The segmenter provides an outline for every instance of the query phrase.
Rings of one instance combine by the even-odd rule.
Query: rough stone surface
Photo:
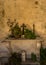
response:
[[[40,51],[40,48],[41,44],[39,40],[8,40],[8,41],[6,39],[6,42],[0,43],[0,56],[6,56],[6,58],[8,54],[9,55],[11,51],[14,52],[19,52],[19,53],[23,52],[23,49],[25,51],[27,55],[32,53],[36,53],[34,54],[39,55]],[[10,41],[10,44],[9,42]]]
[[[36,0],[38,1],[34,0],[0,0],[0,4],[1,2],[0,7],[0,37],[1,39],[6,36],[7,36],[9,29],[9,27],[7,25],[7,19],[10,18],[12,22],[13,21],[14,21],[15,18],[17,22],[21,25],[23,23],[27,24],[28,27],[32,29],[33,22],[35,24],[35,28],[37,33],[41,35],[39,36],[42,36],[46,41],[45,37],[46,39],[46,0]],[[2,17],[3,13],[2,15],[1,13],[4,8],[5,13],[4,17]]]

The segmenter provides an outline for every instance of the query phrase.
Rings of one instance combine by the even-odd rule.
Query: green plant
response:
[[[31,55],[31,59],[33,62],[37,61],[37,58],[35,54],[33,52]]]
[[[21,30],[18,24],[19,23],[14,24],[12,23],[8,23],[8,26],[9,24],[11,34],[8,36],[12,38],[14,37],[15,38],[20,38],[21,36]]]
[[[9,37],[19,39],[17,38],[21,38],[21,35],[25,35],[23,36],[27,39],[36,39],[35,30],[35,26],[33,24],[33,32],[27,28],[26,29],[26,25],[23,23],[21,27],[21,28],[19,27],[18,23],[15,23],[15,24],[12,22],[10,22],[10,18],[8,22],[9,23],[7,23],[10,28],[11,35],[10,33]],[[22,28],[22,30],[21,29]]]
[[[17,53],[13,53],[9,59],[9,65],[21,65],[21,54]]]
[[[31,30],[27,29],[25,29],[25,38],[30,39],[35,39],[36,37],[35,33],[34,35],[33,32]]]
[[[16,24],[13,28],[13,34],[15,38],[17,38],[21,37],[21,30],[17,22]]]
[[[46,65],[46,47],[45,49],[42,47],[41,46],[40,53],[40,64],[42,65]]]

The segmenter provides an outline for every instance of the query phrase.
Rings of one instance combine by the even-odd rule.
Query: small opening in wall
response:
[[[35,4],[38,5],[38,1],[35,1]]]

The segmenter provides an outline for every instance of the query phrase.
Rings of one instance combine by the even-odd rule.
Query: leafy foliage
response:
[[[40,53],[40,64],[42,65],[46,65],[46,47],[45,49],[42,47],[41,46]]]
[[[36,37],[36,36],[31,30],[27,29],[25,31],[25,38],[30,39],[35,39]]]
[[[14,38],[12,37],[17,38],[21,37],[21,30],[17,22],[13,27],[10,28],[11,33],[10,37]]]
[[[10,22],[10,20],[8,21],[8,25],[10,27],[10,32],[12,33],[8,36],[12,38],[16,38],[16,39],[21,38],[21,35],[24,35],[24,38],[26,38],[26,39],[36,39],[35,31],[32,32],[32,31],[27,28],[27,29],[25,24],[22,24],[22,26],[21,27],[19,27],[18,23],[16,23],[15,24]],[[21,30],[21,28],[23,29]],[[9,22],[10,22],[10,23]]]
[[[9,65],[21,65],[21,54],[17,53],[13,53],[9,59]]]
[[[17,38],[21,37],[21,30],[17,22],[16,24],[13,28],[13,31],[12,31],[15,38]]]
[[[31,59],[33,62],[37,61],[37,58],[35,54],[33,52],[31,55]]]

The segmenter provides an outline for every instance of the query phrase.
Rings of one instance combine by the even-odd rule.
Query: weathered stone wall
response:
[[[4,6],[5,10],[5,14],[6,22],[9,17],[13,22],[15,18],[18,23],[19,21],[19,25],[20,24],[24,23],[28,25],[29,29],[31,27],[32,29],[32,24],[35,23],[36,27],[35,27],[37,32],[42,35],[45,34],[46,34],[45,32],[46,30],[45,26],[46,27],[45,23],[46,25],[46,1],[44,0],[37,0],[38,3],[36,5],[35,1],[36,3],[36,0],[5,0]]]
[[[1,0],[0,3],[1,3],[0,8],[1,6],[0,11],[3,7],[4,8],[5,14],[3,18],[4,19],[0,18],[2,19],[0,20],[4,20],[2,21],[0,21],[1,22],[0,25],[0,38],[3,39],[1,38],[7,36],[9,29],[9,27],[7,25],[7,19],[9,19],[10,17],[11,21],[14,21],[15,18],[18,23],[19,21],[19,24],[23,24],[22,23],[28,24],[26,25],[30,28],[32,28],[33,23],[35,23],[35,28],[37,33],[41,35],[40,36],[44,37],[45,40],[46,36],[46,1],[44,0],[36,0],[38,1],[34,0]],[[36,4],[36,2],[37,2],[37,3]],[[3,4],[2,5],[2,3],[3,3]],[[1,13],[0,15],[1,16]]]
[[[40,45],[41,45],[39,40],[7,40],[6,42],[0,43],[0,56],[4,56],[2,55],[6,56],[10,54],[10,51],[15,52],[20,52],[24,50],[25,52],[26,50],[26,54],[36,53],[34,54],[39,55],[40,53]],[[10,42],[9,43],[9,41],[10,41]]]
[[[5,14],[3,18],[2,15],[4,14],[0,14],[1,18],[0,19],[1,19],[0,24],[0,39],[2,39],[7,36],[9,32],[7,31],[9,31],[9,27],[7,26],[7,22],[10,17],[11,21],[12,22],[13,22],[15,18],[17,23],[18,22],[21,26],[22,23],[25,23],[31,30],[32,28],[33,22],[35,25],[35,29],[38,34],[40,34],[40,36],[42,36],[45,41],[45,43],[42,43],[46,45],[46,1],[44,0],[36,0],[38,1],[34,0],[0,0],[1,5],[0,6],[0,10],[1,12],[3,8],[5,12]],[[36,4],[36,2],[37,2],[37,3]],[[3,3],[3,4],[2,5],[2,3]]]
[[[8,61],[8,58],[10,54],[10,52],[18,52],[22,54],[24,50],[26,52],[23,54],[26,54],[25,58],[26,56],[27,58],[31,58],[31,53],[34,53],[38,56],[36,57],[40,57],[40,47],[41,45],[40,40],[6,40],[1,42],[0,43],[0,63],[2,60],[2,63],[4,63]],[[22,58],[23,58],[25,62],[25,60],[23,56]]]

